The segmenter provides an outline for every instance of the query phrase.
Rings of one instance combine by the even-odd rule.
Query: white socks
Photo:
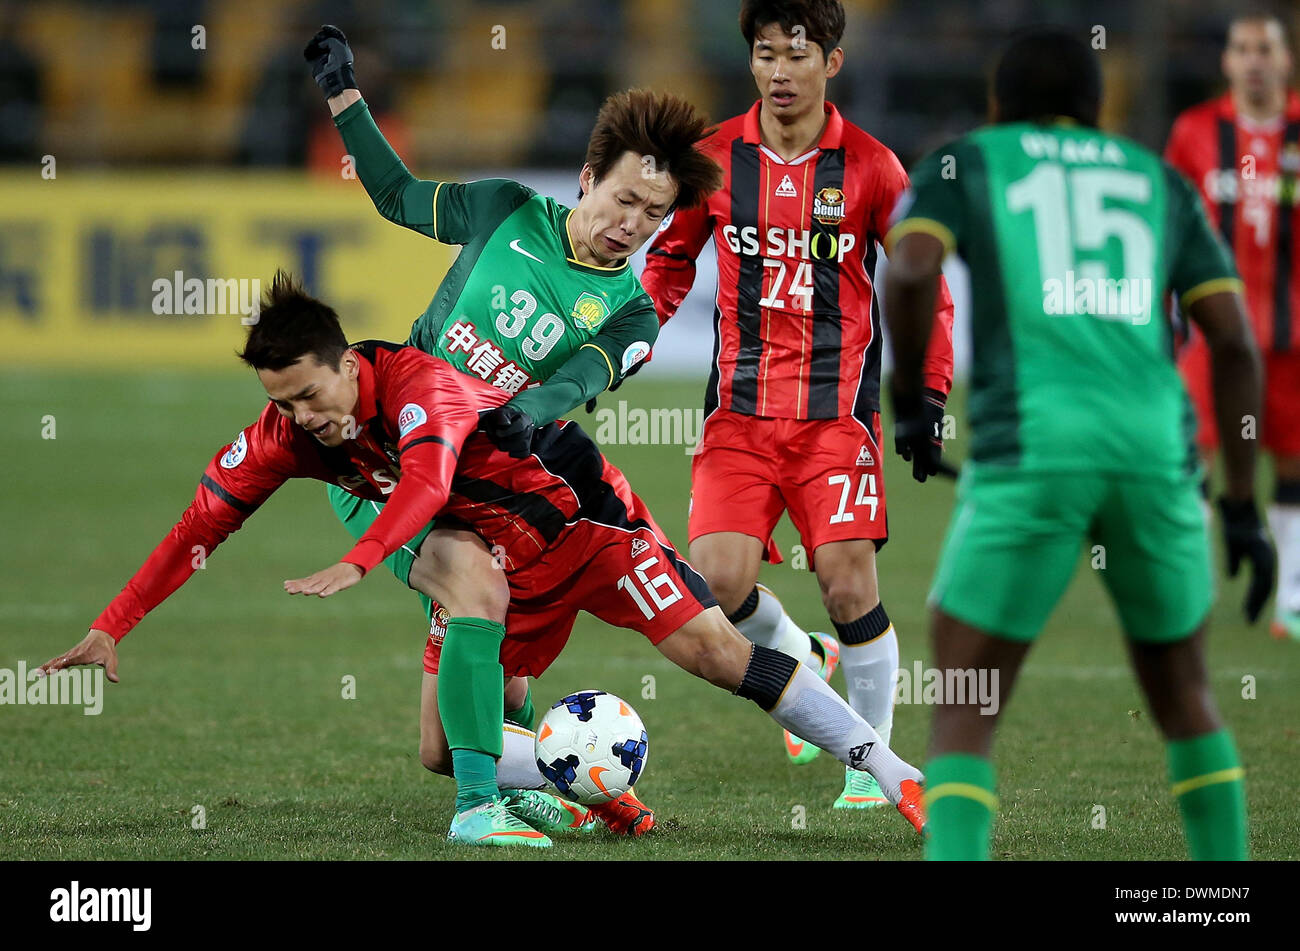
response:
[[[893,753],[877,732],[844,701],[820,676],[800,664],[770,715],[784,728],[833,755],[852,768],[865,770],[875,777],[890,803],[897,804],[901,797],[901,781],[909,779],[922,782],[922,773]]]
[[[750,614],[738,620],[732,618],[733,625],[752,643],[782,652],[803,663],[815,671],[821,671],[821,658],[812,651],[810,636],[792,621],[773,592],[759,583],[756,587],[758,602]]]
[[[885,633],[866,643],[841,645],[840,663],[846,679],[849,705],[871,724],[887,745],[891,736],[895,691],[895,673],[899,664],[899,649],[897,636],[891,622]]]
[[[1275,503],[1269,507],[1268,517],[1278,556],[1278,580],[1275,604],[1275,617],[1281,620],[1286,615],[1300,613],[1300,506]]]
[[[497,786],[502,789],[543,789],[546,784],[537,766],[535,752],[535,734],[515,724],[508,723],[503,726],[503,754],[497,765]]]

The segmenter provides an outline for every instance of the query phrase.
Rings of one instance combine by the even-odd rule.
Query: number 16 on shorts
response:
[[[858,473],[856,493],[853,484],[855,474],[845,474],[828,476],[828,485],[840,488],[839,508],[830,516],[829,523],[833,525],[855,521],[855,513],[850,510],[850,498],[853,509],[865,506],[869,508],[868,521],[875,521],[879,505],[876,473]]]

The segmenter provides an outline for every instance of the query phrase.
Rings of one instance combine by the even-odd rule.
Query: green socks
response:
[[[1247,860],[1247,819],[1243,777],[1244,773],[1231,736],[1225,728],[1215,732],[1187,739],[1170,741],[1167,746],[1169,771],[1173,793],[1181,811],[1190,857],[1195,860]]]
[[[992,823],[997,807],[993,766],[988,758],[964,753],[948,753],[931,759],[925,769],[926,781],[924,799],[927,818],[925,856],[927,860],[985,860],[989,858]]]
[[[489,800],[499,792],[496,783],[496,760],[502,756],[503,746],[501,726],[504,719],[503,700],[503,671],[498,656],[505,633],[503,624],[480,618],[451,618],[448,623],[439,663],[438,690],[438,709],[451,751],[457,788],[456,811],[460,812]]]
[[[505,720],[516,724],[528,730],[532,730],[535,722],[536,716],[531,693],[531,686],[529,686],[522,704],[518,709],[505,712]]]

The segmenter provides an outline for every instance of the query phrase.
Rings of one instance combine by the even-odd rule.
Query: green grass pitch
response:
[[[86,716],[76,707],[0,706],[0,859],[513,859],[521,856],[446,845],[453,784],[422,769],[417,756],[417,711],[424,629],[415,597],[384,571],[328,601],[290,598],[280,583],[332,564],[349,546],[317,483],[295,482],[281,491],[176,594],[122,642],[120,685],[107,685],[102,716]],[[265,400],[251,374],[91,374],[7,370],[0,383],[5,445],[0,500],[0,668],[35,665],[72,646],[182,512],[210,455],[258,414]],[[539,708],[578,688],[604,688],[633,702],[648,726],[651,754],[639,791],[659,816],[655,835],[629,842],[604,834],[560,841],[536,859],[918,859],[921,841],[892,809],[843,814],[829,808],[841,784],[841,766],[825,754],[807,768],[787,764],[777,727],[755,707],[674,669],[639,637],[583,616],[565,653],[533,688]],[[1079,575],[1029,660],[1000,732],[996,750],[1002,806],[995,832],[995,856],[1012,859],[1176,859],[1186,857],[1176,810],[1168,794],[1163,748],[1131,678],[1114,614],[1085,558]],[[1276,642],[1240,620],[1241,581],[1224,584],[1212,623],[1211,656],[1216,693],[1248,769],[1252,854],[1257,858],[1300,859],[1295,830],[1300,819],[1300,644]],[[886,456],[891,539],[879,562],[883,599],[899,631],[904,666],[929,657],[924,598],[952,501],[951,482],[913,483],[890,449]],[[680,446],[605,446],[675,541],[684,547],[690,460]],[[814,576],[786,565],[764,568],[763,576],[805,628],[826,628]],[[703,384],[638,380],[603,401],[649,407],[697,407]],[[893,744],[902,756],[922,765],[929,715],[924,706],[898,706]],[[787,553],[797,538],[785,522],[777,535]],[[192,829],[193,807],[203,806],[207,828]],[[41,438],[46,415],[55,417],[55,439]],[[347,676],[355,677],[356,699],[342,698]],[[1254,677],[1255,699],[1243,699],[1244,677]],[[953,455],[962,455],[961,414]]]

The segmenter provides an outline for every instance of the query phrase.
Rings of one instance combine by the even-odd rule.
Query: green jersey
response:
[[[911,174],[911,192],[901,200],[885,247],[912,230],[932,233],[963,258],[970,270],[972,310],[971,461],[1032,471],[1165,473],[1196,465],[1192,441],[1194,418],[1173,359],[1172,334],[1165,307],[1166,293],[1175,291],[1184,307],[1203,296],[1240,287],[1230,255],[1215,235],[1191,186],[1156,154],[1126,139],[1062,121],[1056,124],[1017,123],[985,127],[928,156]]]
[[[653,304],[626,261],[615,267],[592,266],[576,259],[567,224],[574,211],[516,182],[499,178],[465,184],[416,180],[385,141],[362,100],[334,117],[363,184],[382,216],[442,242],[464,246],[423,314],[415,320],[408,342],[516,396],[511,403],[528,412],[537,425],[546,424],[614,384],[650,352],[660,326]]]

